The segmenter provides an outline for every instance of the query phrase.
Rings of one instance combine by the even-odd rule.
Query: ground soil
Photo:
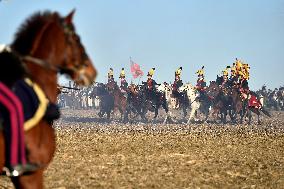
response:
[[[45,187],[61,189],[94,188],[284,188],[284,112],[273,112],[272,118],[264,118],[261,125],[249,125],[196,124],[164,124],[160,121],[149,123],[134,122],[130,124],[122,124],[115,117],[115,121],[107,122],[98,118],[97,113],[93,110],[63,110],[63,117],[53,125],[57,134],[57,149],[54,159],[45,173]],[[8,178],[0,176],[0,188],[13,188]]]

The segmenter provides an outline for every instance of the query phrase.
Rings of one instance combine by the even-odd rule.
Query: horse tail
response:
[[[261,110],[266,116],[271,117],[271,113],[270,115],[269,111],[265,110],[267,109],[261,108]]]

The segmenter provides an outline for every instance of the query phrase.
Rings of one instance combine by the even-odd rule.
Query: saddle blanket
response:
[[[44,116],[46,112],[48,105],[48,101],[44,93],[37,84],[36,84],[29,79],[26,79],[28,78],[17,81],[12,90],[16,95],[19,99],[22,104],[23,109],[24,113],[24,129],[27,130],[31,129],[34,126],[39,123],[39,122]],[[0,114],[2,119],[5,120],[9,119],[9,115],[2,104],[1,106],[0,110]]]

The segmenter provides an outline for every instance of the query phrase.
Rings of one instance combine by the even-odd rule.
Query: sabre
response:
[[[59,88],[65,89],[76,90],[81,90],[78,88],[69,87],[63,86],[59,86]]]

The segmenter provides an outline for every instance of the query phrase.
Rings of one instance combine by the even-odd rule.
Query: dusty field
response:
[[[92,111],[75,111],[65,110],[62,117],[55,125],[57,136],[57,150],[54,160],[46,172],[45,179],[45,188],[157,188],[284,188],[284,113],[274,112],[272,119],[265,119],[260,126],[235,125],[191,124],[172,124],[164,125],[159,123],[153,124],[145,124],[137,123],[125,125],[117,122],[105,123],[98,120],[96,114]],[[0,188],[11,188],[11,184],[6,177],[0,177]]]

